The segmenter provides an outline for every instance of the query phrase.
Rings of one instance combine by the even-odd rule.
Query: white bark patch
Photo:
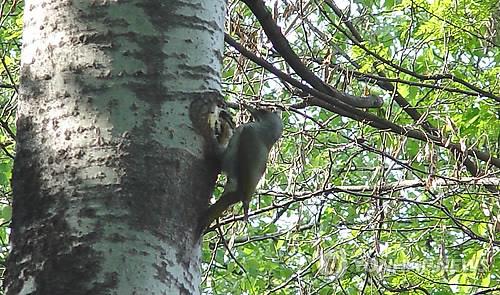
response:
[[[200,91],[213,90],[221,93],[221,86],[220,73],[222,69],[223,39],[224,5],[223,1],[215,1],[200,0],[190,1],[183,6],[179,5],[177,9],[173,9],[171,14],[179,23],[170,23],[171,28],[165,31],[164,36],[163,51],[166,56],[164,72],[170,78],[164,81],[165,88],[175,91]]]
[[[12,238],[13,250],[9,257],[9,271],[6,286],[8,294],[25,294],[51,292],[64,295],[67,290],[91,294],[199,294],[201,248],[195,232],[198,218],[211,191],[215,175],[208,158],[204,134],[199,125],[193,126],[196,116],[191,110],[194,101],[203,102],[206,96],[221,92],[221,78],[225,0],[163,1],[129,0],[125,1],[25,0],[25,25],[22,56],[22,76],[18,115],[18,136],[14,183],[16,205]]]
[[[163,104],[160,113],[156,126],[153,138],[162,145],[171,147],[172,148],[186,149],[193,155],[198,156],[202,155],[202,147],[201,143],[203,142],[200,136],[194,132],[188,111],[191,101],[185,100],[183,101],[171,102]]]

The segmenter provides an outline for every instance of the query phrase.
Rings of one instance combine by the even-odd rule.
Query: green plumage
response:
[[[209,207],[204,215],[200,225],[202,231],[212,223],[216,219],[221,216],[228,207],[242,200],[244,211],[245,219],[248,219],[248,209],[251,198],[254,193],[259,182],[265,171],[267,162],[268,155],[273,145],[281,136],[283,127],[279,115],[268,110],[260,109],[251,109],[250,111],[255,121],[240,125],[235,131],[231,138],[222,158],[222,171],[227,175],[227,181],[221,198],[213,205]]]

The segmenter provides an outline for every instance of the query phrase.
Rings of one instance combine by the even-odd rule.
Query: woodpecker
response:
[[[243,203],[245,220],[247,220],[250,200],[255,191],[258,184],[265,171],[269,153],[272,147],[282,135],[283,127],[280,116],[275,112],[265,109],[255,109],[247,107],[255,121],[243,124],[237,127],[229,141],[228,145],[222,156],[221,163],[221,169],[227,178],[223,193],[217,202],[208,208],[200,225],[203,231],[230,206],[240,201]]]

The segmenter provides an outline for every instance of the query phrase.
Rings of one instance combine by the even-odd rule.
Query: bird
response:
[[[210,206],[203,215],[200,224],[201,231],[204,231],[215,219],[219,218],[228,207],[240,201],[242,202],[243,206],[245,220],[248,220],[249,204],[259,182],[265,172],[269,153],[274,144],[278,141],[282,134],[283,130],[283,126],[281,118],[279,114],[269,109],[258,108],[258,109],[247,106],[254,120],[250,122],[240,125],[235,129],[221,158],[221,170],[226,176],[226,181],[222,195],[216,203]]]

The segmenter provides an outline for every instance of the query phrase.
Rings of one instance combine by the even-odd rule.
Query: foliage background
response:
[[[0,56],[1,60],[0,69],[0,263],[1,273],[5,272],[5,261],[9,250],[8,246],[9,242],[8,235],[11,216],[11,188],[10,183],[12,167],[15,150],[15,117],[17,90],[19,79],[19,70],[21,43],[22,23],[22,3],[17,3],[17,1],[7,1],[5,0],[0,3]]]
[[[241,208],[237,207],[220,221],[221,227],[206,236],[204,251],[206,277],[204,284],[206,294],[483,294],[499,292],[500,261],[498,255],[500,232],[499,220],[498,167],[472,157],[468,158],[472,165],[458,152],[427,140],[419,140],[337,115],[311,103],[308,94],[298,90],[257,65],[232,47],[227,45],[224,78],[227,100],[283,107],[286,132],[271,158],[266,178],[252,204],[254,215],[247,226],[241,220]],[[300,60],[322,80],[342,91],[354,95],[376,95],[384,99],[383,107],[367,111],[405,128],[422,130],[458,144],[462,151],[474,148],[498,158],[500,135],[499,84],[500,66],[498,20],[500,5],[496,1],[336,1],[341,15],[336,14],[334,1],[266,1],[268,9]],[[285,62],[285,57],[272,44],[247,6],[239,1],[229,1],[226,32],[248,50],[299,81],[305,80]],[[422,116],[417,121],[394,101],[398,94]],[[477,185],[471,180],[481,178],[495,180],[493,186]],[[473,178],[466,165],[477,170]]]
[[[335,11],[335,3],[328,0],[266,1],[268,9],[302,62],[322,80],[342,91],[354,95],[376,95],[384,99],[383,107],[367,110],[372,114],[403,127],[437,135],[446,140],[442,146],[430,140],[420,140],[340,116],[310,102],[310,96],[277,78],[226,44],[224,84],[227,101],[284,107],[285,134],[271,157],[266,177],[252,203],[250,224],[243,224],[240,205],[235,206],[206,237],[204,244],[204,293],[209,294],[491,294],[499,292],[500,260],[498,254],[500,239],[499,166],[472,156],[464,157],[463,152],[474,148],[498,159],[500,136],[499,82],[500,74],[500,5],[497,0],[415,1],[368,1],[336,2],[343,18]],[[4,261],[8,251],[8,229],[11,212],[10,179],[14,152],[15,114],[21,42],[23,1],[3,0],[0,5],[0,245],[0,261]],[[227,33],[250,51],[297,80],[302,81],[273,47],[250,10],[242,2],[234,0],[228,3]],[[421,117],[418,121],[394,100],[403,97]],[[242,112],[233,112],[239,124],[246,119]],[[461,149],[449,149],[449,143],[456,143]],[[221,185],[214,194],[220,195]]]

